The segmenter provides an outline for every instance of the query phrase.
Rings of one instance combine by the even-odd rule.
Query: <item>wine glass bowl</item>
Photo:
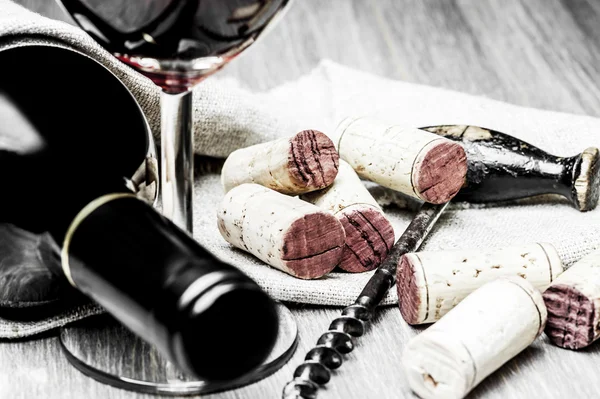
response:
[[[148,0],[134,2],[122,0],[59,0],[77,23],[100,44],[115,55],[120,60],[151,79],[166,92],[173,93],[185,92],[208,76],[217,71],[254,43],[280,18],[290,0],[192,0],[188,1]]]

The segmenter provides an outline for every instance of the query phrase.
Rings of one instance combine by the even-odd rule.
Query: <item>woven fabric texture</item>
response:
[[[305,128],[316,129],[331,134],[339,122],[347,116],[371,115],[396,123],[414,127],[447,124],[468,124],[482,126],[513,135],[556,155],[571,156],[590,146],[600,146],[600,119],[520,107],[488,99],[440,89],[390,80],[364,73],[324,60],[312,72],[301,78],[266,92],[252,92],[231,79],[210,78],[194,90],[195,126],[195,149],[198,154],[223,158],[236,148],[287,136]],[[421,249],[428,250],[499,247],[529,242],[549,242],[556,246],[567,267],[600,245],[600,210],[581,214],[565,200],[553,195],[531,199],[490,205],[451,204]],[[270,294],[278,300],[309,304],[345,306],[352,303],[372,273],[352,274],[335,272],[321,279],[310,281],[299,280],[267,266],[252,256],[231,247],[219,235],[216,223],[216,209],[223,195],[218,173],[199,173],[195,188],[195,238],[219,257],[238,267],[253,278]],[[32,13],[6,0],[0,0],[0,50],[13,46],[40,44],[60,46],[77,50],[101,62],[126,84],[140,103],[156,136],[160,130],[159,91],[151,82],[117,61],[77,28]],[[96,307],[84,307],[38,322],[21,323],[0,319],[0,337],[18,337],[34,334],[98,312]],[[415,205],[369,183],[376,198],[383,204],[399,236],[415,212]],[[383,302],[388,306],[397,302],[395,290],[391,290]]]

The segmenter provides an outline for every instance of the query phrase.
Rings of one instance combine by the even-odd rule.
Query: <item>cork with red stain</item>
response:
[[[562,284],[557,284],[544,292],[543,296],[548,310],[549,316],[545,331],[551,342],[560,347],[574,350],[583,348],[591,344],[596,338],[596,332],[597,327],[594,323],[597,318],[597,310],[592,300],[580,291],[571,286]]]
[[[393,125],[371,118],[348,118],[339,125],[335,133],[339,153],[342,159],[348,162],[361,177],[427,202],[438,204],[447,202],[456,195],[465,183],[467,168],[466,153],[460,144],[426,131],[397,125]]]
[[[543,297],[548,309],[548,321],[545,332],[553,344],[563,348],[577,350],[588,346],[600,337],[600,249],[581,259],[556,279],[544,293]]]
[[[243,184],[230,190],[222,201],[217,214],[219,231],[225,240],[236,247],[250,253],[269,265],[295,277],[303,279],[313,279],[321,277],[332,271],[341,259],[346,234],[339,220],[329,213],[300,199],[281,194],[265,187],[255,184]]]
[[[420,152],[413,166],[412,177],[412,182],[415,190],[419,198],[427,202],[437,204],[447,202],[455,196],[464,185],[466,176],[466,155],[462,146],[450,141],[440,140],[434,140],[425,146]]]
[[[394,229],[382,210],[349,164],[341,160],[337,177],[331,186],[326,189],[303,195],[301,198],[318,206],[336,216],[343,226],[346,236],[340,268],[349,272],[364,272],[377,268],[387,256],[395,241]]]
[[[365,205],[356,205],[344,209],[336,215],[344,228],[346,235],[345,243],[341,261],[339,267],[346,271],[355,273],[373,270],[379,266],[385,259],[393,246],[395,237],[393,227],[381,210]]]
[[[497,248],[443,251],[423,251],[403,255],[396,272],[400,311],[405,321],[412,325],[437,322],[475,290],[487,283],[501,278],[514,277],[526,280],[539,290],[544,291],[564,270],[562,262],[554,246],[548,243],[533,243],[521,245]]]
[[[314,130],[304,130],[289,138],[284,138],[252,146],[234,151],[226,160],[222,170],[222,183],[226,192],[234,187],[246,183],[253,183],[261,185],[284,194],[297,195],[321,189],[331,185],[338,173],[339,157],[333,143],[324,133]]]

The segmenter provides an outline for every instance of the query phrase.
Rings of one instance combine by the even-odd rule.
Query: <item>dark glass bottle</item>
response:
[[[516,199],[543,194],[558,194],[564,196],[580,211],[586,211],[596,208],[600,190],[600,166],[598,149],[593,147],[585,149],[582,153],[571,157],[560,157],[552,155],[528,143],[507,134],[475,126],[457,125],[446,125],[421,128],[452,140],[461,142],[467,154],[468,168],[465,185],[456,197],[458,201],[486,202]]]
[[[109,132],[96,130],[103,124],[84,120],[90,113],[89,103],[77,110],[76,100],[68,102],[72,109],[58,109],[65,104],[52,104],[42,110],[30,94],[38,90],[56,90],[56,87],[29,87],[29,95],[23,93],[25,82],[12,85],[3,81],[0,85],[0,107],[13,116],[8,131],[26,132],[28,139],[0,152],[0,171],[3,183],[0,195],[0,222],[7,222],[38,232],[46,231],[57,262],[50,262],[56,272],[64,276],[77,288],[95,300],[132,331],[151,343],[184,371],[208,381],[231,380],[244,374],[261,364],[270,352],[277,336],[277,316],[274,303],[260,287],[237,269],[217,259],[187,234],[157,212],[147,203],[135,197],[125,184],[125,177],[132,174],[143,159],[148,144],[146,132],[120,130],[118,124]],[[92,61],[75,53],[64,51],[62,60],[71,68],[89,68]],[[21,65],[26,54],[21,53],[20,61],[12,66]],[[11,69],[7,63],[1,69]]]

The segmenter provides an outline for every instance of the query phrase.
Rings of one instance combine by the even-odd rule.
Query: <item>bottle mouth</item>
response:
[[[242,281],[237,279],[223,281],[214,285],[189,303],[183,313],[184,317],[178,330],[173,336],[172,352],[175,362],[187,372],[208,382],[231,381],[250,373],[264,362],[273,348],[278,335],[278,318],[274,301],[252,281]]]

